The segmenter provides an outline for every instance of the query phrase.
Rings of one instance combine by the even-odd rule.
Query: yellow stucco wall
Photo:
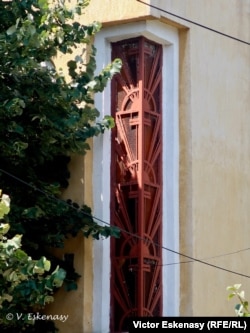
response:
[[[118,22],[129,22],[143,19],[151,15],[149,7],[143,6],[135,0],[116,1],[110,0],[112,1],[106,0],[102,1],[98,0],[91,0],[89,6],[85,10],[84,19],[87,22],[97,21],[102,22],[103,26],[108,25],[114,25]]]
[[[180,33],[180,158],[180,236],[182,253],[192,253],[193,257],[204,260],[211,264],[250,276],[248,261],[249,251],[235,252],[248,248],[249,222],[249,175],[248,168],[250,160],[249,143],[250,61],[250,46],[191,24],[187,23],[189,31]],[[181,314],[199,316],[234,315],[234,301],[228,302],[226,287],[235,283],[242,283],[246,295],[250,295],[249,279],[241,276],[199,263],[181,265]],[[207,26],[246,41],[250,41],[250,1],[228,1],[200,1],[200,7],[197,1],[188,1],[189,7],[178,1],[170,1],[168,10]]]
[[[249,131],[250,119],[249,114],[250,92],[250,50],[249,46],[221,36],[215,36],[210,32],[193,29],[192,34],[191,48],[200,44],[199,50],[193,49],[191,57],[192,85],[191,99],[192,139],[192,206],[195,243],[193,250],[194,256],[204,258],[235,252],[247,248],[250,226],[248,222],[250,213],[249,198],[249,187],[250,175],[248,171],[250,161],[249,146]],[[230,311],[227,302],[222,302],[225,293],[223,285],[227,286],[238,282],[243,284],[246,291],[250,295],[249,279],[213,269],[205,266],[201,268],[199,264],[194,264],[195,288],[203,292],[194,292],[193,310],[196,315],[221,314],[226,314]],[[248,264],[249,252],[245,251],[237,254],[219,257],[208,262],[238,272],[250,275],[250,269]],[[202,309],[198,306],[204,297],[205,292],[205,298],[210,305]],[[212,307],[212,300],[216,296],[218,307]],[[208,281],[208,285],[204,288],[204,281]],[[242,37],[248,40],[246,36],[243,32]],[[203,44],[198,42],[203,39]]]
[[[87,20],[100,20],[104,26],[133,21],[143,20],[147,18],[157,19],[179,27],[180,37],[179,115],[180,135],[180,251],[196,258],[206,260],[211,264],[250,276],[250,269],[247,263],[249,251],[230,254],[248,248],[250,206],[248,202],[250,195],[250,175],[248,171],[250,163],[249,137],[250,129],[249,107],[250,103],[250,50],[249,45],[241,43],[146,5],[133,0],[120,1],[112,0],[92,0],[86,11]],[[249,279],[200,263],[181,264],[180,310],[182,315],[234,315],[234,303],[227,301],[226,286],[241,282],[250,300],[250,290]],[[144,0],[147,3],[210,28],[246,41],[250,42],[250,1],[232,0],[153,0]]]
[[[87,23],[96,20],[101,21],[104,26],[133,21],[143,20],[147,18],[157,19],[179,27],[180,46],[179,61],[179,88],[180,164],[179,205],[180,227],[180,252],[232,271],[250,275],[249,258],[249,251],[239,251],[249,248],[250,218],[250,111],[250,46],[236,41],[140,3],[135,0],[91,0],[90,4],[84,11],[83,21]],[[234,301],[228,302],[226,287],[235,283],[241,283],[250,301],[250,279],[193,261],[193,263],[181,264],[180,303],[180,315],[205,316],[234,315]],[[250,38],[250,0],[144,0],[146,2],[193,21],[249,42]],[[91,240],[85,240],[80,237],[68,243],[69,251],[73,248],[77,251],[76,266],[82,277],[79,290],[66,295],[62,292],[56,300],[61,312],[67,311],[71,318],[67,326],[62,323],[60,333],[77,332],[91,332],[93,272],[92,261],[92,247]],[[87,159],[75,158],[72,163],[72,178],[69,190],[65,195],[92,206],[91,179],[91,152]],[[57,313],[57,308],[54,304],[49,310]],[[179,261],[186,261],[181,256]]]
[[[78,289],[69,292],[62,289],[55,295],[55,302],[51,303],[46,309],[47,314],[69,315],[67,321],[65,322],[56,321],[55,323],[61,333],[75,332],[76,333],[92,333],[92,314],[93,292],[93,271],[92,248],[92,238],[86,239],[80,233],[77,237],[66,240],[64,248],[54,251],[54,253],[59,259],[64,259],[64,254],[70,253],[74,253],[74,267],[77,273],[81,275],[78,281]],[[86,204],[91,207],[92,205],[92,195],[91,174],[92,164],[91,151],[90,151],[87,158],[80,156],[72,156],[71,162],[69,168],[71,175],[68,189],[64,192],[63,199],[70,199],[80,204]]]

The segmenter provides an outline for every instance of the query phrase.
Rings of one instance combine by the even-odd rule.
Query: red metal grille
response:
[[[112,80],[112,114],[116,122],[116,127],[112,132],[111,192],[111,213],[112,223],[127,232],[122,232],[121,239],[111,239],[111,332],[121,332],[126,330],[126,318],[133,316],[160,316],[162,312],[162,255],[161,251],[162,237],[162,139],[161,129],[162,107],[161,87],[162,81],[162,46],[142,37],[112,43],[112,58],[120,58],[123,62],[122,72]]]

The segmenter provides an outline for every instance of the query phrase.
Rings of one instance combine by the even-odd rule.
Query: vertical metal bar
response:
[[[143,109],[144,98],[144,47],[143,49],[144,39],[140,37],[139,48],[139,80],[138,84],[139,90],[139,107],[138,136],[138,187],[139,191],[138,196],[138,237],[139,235],[138,244],[138,283],[138,315],[143,317],[144,299],[144,294],[143,261],[143,249],[144,223],[143,223],[145,218],[144,213],[144,179],[143,181],[144,167],[144,107]]]

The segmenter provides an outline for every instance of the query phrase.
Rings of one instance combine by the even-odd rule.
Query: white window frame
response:
[[[162,252],[163,270],[163,316],[179,316],[179,304],[180,272],[179,265],[174,265],[180,258],[168,249],[179,252],[179,114],[178,110],[179,72],[179,40],[177,28],[172,27],[156,20],[149,20],[104,28],[96,35],[94,44],[97,49],[96,61],[98,74],[105,66],[111,62],[111,43],[134,37],[144,36],[153,41],[157,42],[163,46],[163,97],[162,106],[163,118],[163,225],[163,248]],[[93,333],[104,333],[109,332],[110,318],[110,276],[111,272],[110,257],[110,239],[94,241],[93,257],[94,266],[93,313]],[[110,223],[110,175],[111,153],[111,134],[109,130],[102,135],[94,139],[93,148],[93,215],[106,222]],[[95,105],[100,112],[100,119],[111,112],[111,90],[109,84],[103,93],[95,95]]]

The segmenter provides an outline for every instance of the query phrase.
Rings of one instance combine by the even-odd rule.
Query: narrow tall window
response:
[[[111,332],[123,332],[126,328],[126,318],[133,316],[162,316],[162,310],[162,125],[162,46],[143,37],[112,43],[112,58],[120,58],[123,63],[122,72],[112,80],[112,98],[111,102],[112,114],[115,119],[116,126],[112,131],[111,186],[111,214],[112,224],[122,229],[120,239],[111,239]]]

